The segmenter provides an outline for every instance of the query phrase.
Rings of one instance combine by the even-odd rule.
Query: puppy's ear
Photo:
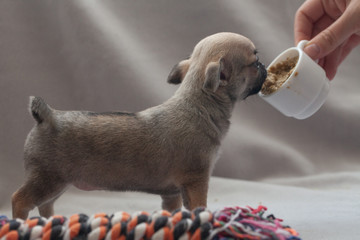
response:
[[[190,59],[186,59],[175,65],[171,71],[167,79],[167,82],[173,84],[180,84],[185,76],[189,68],[190,64]]]
[[[203,87],[204,89],[216,92],[219,86],[226,86],[228,83],[230,78],[231,72],[231,68],[230,64],[227,64],[224,58],[222,58],[217,62],[210,62],[207,66],[205,72],[205,81]]]

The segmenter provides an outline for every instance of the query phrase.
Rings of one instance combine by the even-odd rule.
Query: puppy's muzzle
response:
[[[255,94],[256,94],[260,91],[262,86],[266,79],[267,75],[267,71],[265,67],[261,62],[258,61],[254,63],[254,64],[258,71],[258,76],[255,81],[253,86],[250,90],[248,96]]]

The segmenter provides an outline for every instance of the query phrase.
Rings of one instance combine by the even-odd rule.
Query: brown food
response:
[[[298,56],[292,58],[288,58],[284,61],[279,63],[274,66],[270,67],[267,72],[267,77],[262,87],[261,92],[262,94],[267,95],[268,95],[274,92],[282,86],[282,85],[288,78],[292,73],[296,65],[298,60]]]

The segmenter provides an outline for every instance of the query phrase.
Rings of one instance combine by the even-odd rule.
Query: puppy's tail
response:
[[[29,108],[30,112],[39,125],[40,124],[47,121],[52,121],[52,110],[45,102],[42,98],[38,97],[31,96],[30,99]]]

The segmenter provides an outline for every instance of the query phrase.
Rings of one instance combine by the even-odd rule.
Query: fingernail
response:
[[[316,44],[309,44],[311,45],[307,45],[304,49],[304,52],[310,57],[313,59],[317,59],[320,52],[320,49],[318,45]]]

